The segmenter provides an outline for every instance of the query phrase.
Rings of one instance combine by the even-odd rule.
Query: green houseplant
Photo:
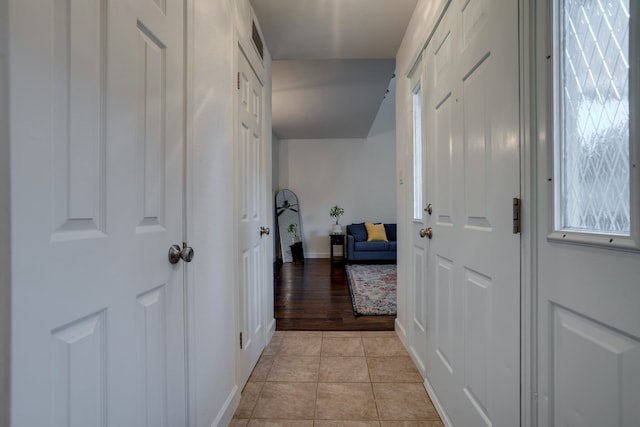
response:
[[[345,212],[343,208],[342,208],[337,205],[333,206],[335,207],[330,208],[330,216],[335,218],[335,223],[332,230],[335,233],[340,233],[342,232],[342,228],[339,224],[339,219],[344,213]]]
[[[295,223],[290,223],[287,228],[287,232],[291,234],[293,234],[292,240],[295,244],[299,239],[297,233],[298,225]]]

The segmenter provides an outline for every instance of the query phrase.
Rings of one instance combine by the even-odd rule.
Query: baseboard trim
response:
[[[442,421],[445,427],[454,427],[454,426],[449,417],[447,413],[444,409],[435,391],[431,385],[426,377],[425,377],[423,385]]]
[[[405,347],[408,347],[407,342],[407,338],[406,331],[404,327],[398,318],[396,318],[395,321],[395,329],[399,336]]]
[[[330,258],[330,253],[318,252],[305,252],[305,258]]]
[[[399,320],[396,317],[395,324],[395,330],[401,341],[404,347],[407,351],[419,371],[421,376],[424,378],[426,377],[426,369],[423,362],[422,362],[417,353],[413,347],[409,342],[408,338],[406,335],[406,331]]]
[[[410,346],[409,349],[410,356],[419,371],[421,376],[424,378],[426,377],[426,368],[424,364],[413,346]]]
[[[266,342],[268,344],[271,340],[275,332],[276,328],[276,320],[274,317],[270,322],[267,328],[267,338]]]
[[[211,425],[211,427],[225,427],[229,425],[238,406],[240,402],[240,389],[235,385],[227,398],[223,406]]]
[[[424,379],[423,385],[433,403],[435,408],[442,420],[445,427],[454,427],[442,405],[435,391],[429,382],[426,375],[426,367],[420,363],[413,349],[409,344],[408,338],[406,334],[406,330],[399,319],[396,317],[395,324],[395,331],[417,368],[423,372],[420,372]]]

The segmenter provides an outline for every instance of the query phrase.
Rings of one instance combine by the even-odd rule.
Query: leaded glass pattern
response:
[[[629,0],[561,0],[560,15],[560,32],[562,48],[560,58],[560,92],[561,114],[559,126],[561,140],[560,159],[561,172],[559,225],[564,230],[630,235],[629,144]]]

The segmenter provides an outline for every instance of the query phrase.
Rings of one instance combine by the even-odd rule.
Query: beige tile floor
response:
[[[242,393],[241,401],[230,427],[277,427],[281,426],[298,427],[444,427],[423,386],[422,378],[395,332],[311,332],[277,331],[262,355]]]

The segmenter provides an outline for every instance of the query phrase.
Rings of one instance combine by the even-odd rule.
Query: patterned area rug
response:
[[[395,264],[383,264],[379,265],[371,264],[354,264],[345,266],[346,269],[349,287],[352,299],[353,308],[355,315],[396,315],[396,286],[397,270]]]

